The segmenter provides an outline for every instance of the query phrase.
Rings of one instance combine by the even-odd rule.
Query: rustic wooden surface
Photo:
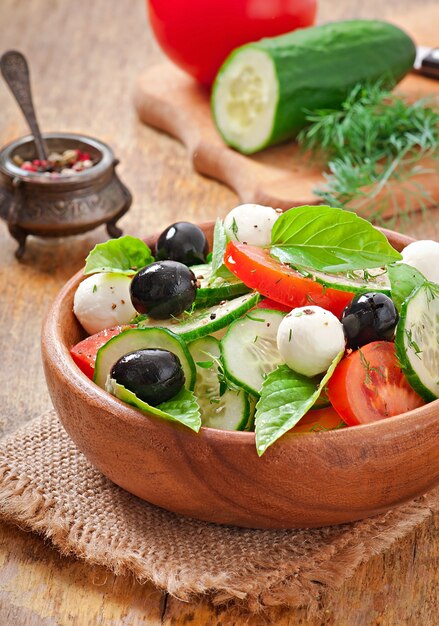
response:
[[[133,207],[121,224],[129,234],[154,232],[177,218],[192,220],[209,219],[225,214],[236,202],[236,196],[228,188],[194,173],[183,147],[174,140],[138,123],[130,100],[137,74],[163,58],[148,32],[143,1],[119,2],[115,0],[74,0],[0,0],[0,38],[2,49],[19,48],[31,59],[35,101],[44,130],[68,130],[93,134],[110,143],[121,160],[120,175],[135,195]],[[237,620],[225,611],[211,609],[207,604],[184,604],[173,598],[164,603],[161,594],[149,585],[140,586],[130,578],[117,578],[101,568],[89,566],[59,555],[41,539],[4,524],[0,525],[0,625],[81,625],[193,624],[198,625],[266,624],[262,619]],[[6,434],[50,407],[39,355],[40,324],[47,306],[65,280],[77,270],[90,247],[106,237],[103,228],[75,239],[47,242],[30,239],[24,261],[20,266],[13,256],[15,245],[4,224],[0,224],[0,342],[1,348],[0,429]],[[287,612],[275,621],[281,625],[391,626],[416,623],[433,626],[438,622],[439,521],[433,517],[391,550],[365,564],[342,589],[335,605],[325,607],[325,619],[309,622],[304,612]],[[342,17],[385,17],[414,4],[409,0],[372,0],[366,4],[360,0],[321,0],[320,20]],[[6,143],[28,131],[5,86],[0,84],[0,144]],[[408,234],[439,239],[438,210],[404,225]],[[428,2],[417,2],[417,10],[427,10]]]

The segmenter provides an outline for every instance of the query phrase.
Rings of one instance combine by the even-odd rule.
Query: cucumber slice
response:
[[[177,356],[180,361],[185,377],[185,386],[192,391],[195,383],[196,373],[195,365],[185,342],[178,336],[166,329],[156,328],[136,328],[126,330],[111,339],[99,349],[97,354],[94,373],[94,383],[105,389],[106,382],[113,366],[120,357],[137,350],[155,348],[167,350]]]
[[[390,297],[391,291],[390,280],[387,272],[385,268],[377,268],[366,270],[357,270],[347,273],[329,273],[301,268],[295,267],[294,269],[303,275],[329,288],[337,290],[355,293],[370,291],[384,293]]]
[[[195,309],[193,312],[175,317],[168,320],[155,320],[148,318],[139,323],[139,328],[150,328],[154,327],[167,328],[188,342],[213,333],[227,326],[234,320],[242,316],[250,309],[256,305],[260,297],[258,293],[254,292],[216,305],[201,309]]]
[[[277,347],[277,333],[279,325],[286,313],[267,309],[258,309],[249,313],[244,317],[233,322],[221,342],[221,349],[226,377],[252,394],[258,396],[266,376],[277,368],[283,362]]]
[[[197,376],[194,392],[197,397],[201,412],[203,426],[225,430],[242,430],[246,427],[250,413],[250,407],[247,393],[241,389],[225,389],[224,393],[220,396],[220,389],[219,370],[221,362],[221,353],[219,341],[210,335],[196,340],[188,346],[196,366]]]
[[[397,355],[405,375],[412,388],[426,401],[432,401],[439,397],[439,286],[426,283],[416,290],[403,303],[400,314],[400,320],[397,327],[395,342]]]
[[[200,285],[197,290],[196,301],[197,305],[209,306],[221,301],[230,299],[247,293],[251,290],[245,284],[232,274],[228,279],[218,276],[212,278],[212,264],[201,265],[193,266],[190,268],[194,273],[197,278]]]
[[[306,123],[307,110],[339,107],[355,85],[380,81],[393,87],[412,68],[416,53],[414,44],[407,34],[389,23],[373,20],[351,20],[302,29],[274,38],[267,38],[238,48],[228,57],[219,71],[212,91],[212,109],[215,123],[225,142],[244,153],[252,153],[295,136]],[[354,54],[356,62],[351,62]]]

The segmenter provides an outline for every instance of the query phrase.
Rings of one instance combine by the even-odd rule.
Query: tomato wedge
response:
[[[396,354],[394,344],[390,342],[379,341],[368,344],[347,356],[338,365],[328,384],[328,395],[332,405],[344,421],[349,425],[355,425],[368,423],[404,413],[421,406],[425,403],[410,386],[401,370]]]
[[[328,288],[310,279],[303,276],[298,272],[271,257],[268,251],[258,247],[231,241],[227,246],[224,258],[226,267],[249,287],[254,289],[263,295],[287,306],[291,309],[309,305],[316,305],[330,311],[339,318],[344,309],[351,301],[354,295],[353,293]]]
[[[283,312],[290,312],[291,308],[287,305],[277,302],[269,298],[264,298],[263,300],[259,301],[255,308],[267,309],[272,310],[277,310]]]
[[[333,407],[326,407],[321,409],[316,409],[310,410],[290,432],[295,433],[300,433],[323,432],[329,430],[333,430],[346,425]]]
[[[70,353],[74,361],[84,374],[93,380],[94,368],[98,350],[113,337],[119,334],[124,330],[135,326],[126,325],[105,329],[84,339],[71,348]]]

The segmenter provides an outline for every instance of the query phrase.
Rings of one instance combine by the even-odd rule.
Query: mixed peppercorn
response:
[[[20,155],[15,155],[12,160],[18,167],[27,172],[40,173],[44,176],[52,178],[56,178],[63,176],[73,175],[90,168],[94,166],[95,162],[88,152],[83,152],[78,149],[68,149],[61,153],[53,152],[49,154],[47,160],[41,160],[37,159],[29,160],[24,160]]]

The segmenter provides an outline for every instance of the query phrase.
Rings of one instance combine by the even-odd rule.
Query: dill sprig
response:
[[[357,85],[351,92],[340,109],[322,109],[307,113],[309,125],[302,130],[298,138],[300,145],[326,161],[328,170],[325,174],[326,186],[315,190],[316,194],[328,204],[358,211],[367,211],[368,215],[376,221],[383,217],[405,213],[432,202],[427,192],[415,177],[428,172],[438,171],[439,162],[439,108],[437,99],[424,99],[410,103],[378,84],[367,86]]]

